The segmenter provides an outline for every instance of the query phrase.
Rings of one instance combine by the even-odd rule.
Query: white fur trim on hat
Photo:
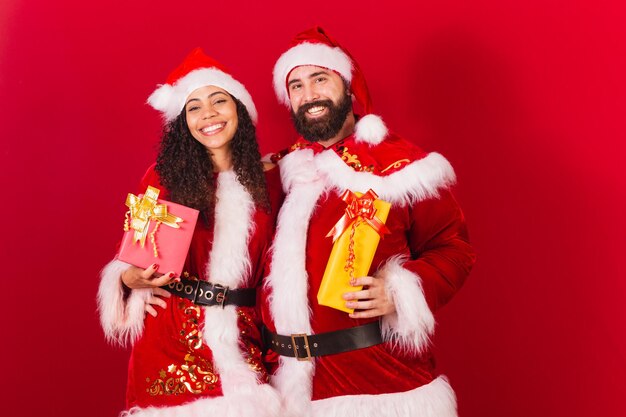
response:
[[[178,80],[172,85],[167,84],[161,85],[151,94],[147,101],[155,109],[162,112],[166,121],[170,121],[176,118],[180,114],[184,107],[188,96],[195,90],[202,87],[210,85],[224,89],[230,94],[241,101],[245,106],[255,126],[258,119],[258,115],[253,100],[243,84],[236,80],[231,76],[215,68],[202,68],[192,71]]]
[[[388,130],[381,117],[373,114],[369,114],[362,117],[355,125],[355,141],[358,143],[367,143],[371,146],[380,144],[385,138],[387,136]]]
[[[286,86],[287,78],[290,72],[296,67],[306,65],[313,65],[330,69],[337,72],[346,80],[350,83],[352,79],[352,70],[353,66],[349,57],[338,47],[331,47],[324,44],[304,42],[295,46],[283,53],[274,66],[273,77],[274,88],[279,101],[288,106],[290,104],[288,92]]]
[[[132,265],[118,260],[113,260],[104,267],[101,273],[101,280],[98,293],[98,308],[100,315],[100,320],[107,340],[117,343],[123,346],[134,343],[142,334],[144,328],[145,306],[146,300],[152,296],[152,290],[148,288],[131,290],[129,295],[125,298],[121,277],[122,273]]]
[[[430,336],[434,333],[435,319],[427,303],[421,284],[421,278],[416,274],[406,269],[402,266],[407,257],[395,256],[387,260],[384,266],[375,273],[376,277],[383,278],[387,292],[395,304],[395,313],[383,316],[381,326],[383,339],[401,350],[419,354],[425,351],[430,341]]]

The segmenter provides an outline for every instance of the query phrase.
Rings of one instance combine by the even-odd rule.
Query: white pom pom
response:
[[[148,98],[147,103],[155,109],[162,112],[166,112],[171,101],[173,93],[173,88],[170,84],[160,85]]]
[[[356,142],[365,143],[372,145],[376,145],[382,142],[385,138],[387,136],[388,130],[380,116],[370,114],[363,117],[356,123],[355,130],[355,136]]]

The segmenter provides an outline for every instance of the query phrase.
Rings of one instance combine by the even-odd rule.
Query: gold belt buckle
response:
[[[298,361],[311,361],[311,355],[308,338],[307,334],[302,333],[304,334],[291,334],[292,346],[293,351],[295,356]],[[304,339],[304,348],[308,356],[304,357],[300,357],[298,354],[298,350],[296,342],[296,338],[300,337]]]
[[[221,284],[214,284],[213,289],[217,290],[216,301],[217,305],[218,305],[223,308],[224,308],[224,303],[226,299],[228,293],[229,287],[220,285]]]

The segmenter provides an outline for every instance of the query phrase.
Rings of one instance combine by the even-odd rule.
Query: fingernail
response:
[[[155,265],[154,263],[151,267],[154,269],[158,269],[159,265],[155,263]]]

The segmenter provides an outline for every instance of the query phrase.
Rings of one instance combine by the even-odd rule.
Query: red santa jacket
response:
[[[365,192],[371,189],[392,205],[386,224],[390,231],[380,242],[369,274],[385,278],[387,290],[394,300],[396,312],[380,319],[385,343],[373,347],[316,358],[312,363],[281,356],[272,380],[283,396],[287,411],[294,414],[320,416],[456,416],[454,394],[445,379],[436,375],[428,343],[434,329],[434,311],[446,303],[462,285],[474,262],[474,254],[469,244],[463,215],[448,188],[455,182],[455,175],[448,161],[438,153],[427,153],[397,135],[389,134],[382,143],[372,144],[349,137],[327,149],[300,138],[280,160],[282,184],[287,195],[279,216],[269,273],[264,290],[263,319],[270,329],[280,334],[319,333],[357,326],[377,319],[363,320],[351,319],[346,313],[319,305],[316,297],[333,243],[326,235],[344,212],[345,204],[340,197],[344,191]]]
[[[280,415],[280,402],[276,393],[267,383],[267,375],[262,365],[258,313],[254,307],[223,306],[200,307],[188,300],[173,296],[167,300],[167,307],[155,317],[144,315],[144,305],[152,289],[135,289],[125,298],[119,274],[129,265],[115,259],[103,271],[99,294],[101,321],[107,337],[121,343],[132,342],[127,385],[127,405],[132,408],[132,415],[170,417],[183,415],[206,416],[225,415],[241,417],[274,417]],[[194,277],[233,288],[254,288],[260,283],[263,261],[273,233],[275,219],[282,196],[277,168],[266,173],[272,213],[257,207],[246,189],[241,185],[232,171],[219,173],[216,178],[216,204],[213,219],[198,219],[185,265],[185,271]],[[168,194],[151,166],[139,186],[142,191],[149,185],[159,188],[161,198],[167,200]]]

